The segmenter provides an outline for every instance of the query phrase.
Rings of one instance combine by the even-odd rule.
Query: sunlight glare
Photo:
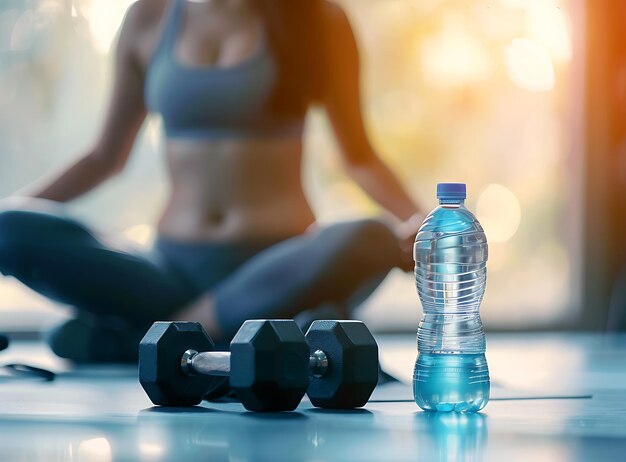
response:
[[[110,49],[113,41],[121,25],[125,13],[128,8],[135,0],[92,0],[87,10],[87,15],[89,22],[89,26],[93,41],[96,48],[101,53],[106,54]]]
[[[546,48],[554,60],[561,62],[567,62],[571,60],[572,56],[572,47],[568,20],[564,11],[555,1],[542,0],[533,2],[527,12],[527,32],[529,37]]]
[[[505,59],[507,71],[510,78],[515,84],[524,89],[538,92],[552,90],[555,85],[555,74],[551,59],[548,53],[544,47],[528,39],[522,38],[515,38],[505,51]]]
[[[492,63],[488,53],[480,41],[468,31],[463,19],[455,14],[449,14],[445,19],[443,27],[439,34],[424,41],[420,48],[421,62],[425,78],[432,84],[438,86],[462,86],[486,80],[491,76]]]

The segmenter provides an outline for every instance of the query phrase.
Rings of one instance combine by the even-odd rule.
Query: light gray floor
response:
[[[424,414],[412,402],[370,402],[363,411],[333,412],[315,409],[305,401],[296,412],[264,415],[245,412],[239,403],[208,405],[182,411],[153,408],[138,384],[133,368],[69,369],[68,365],[50,355],[42,345],[18,343],[2,354],[2,362],[22,361],[67,372],[52,383],[0,381],[0,460],[131,461],[190,460],[235,461],[353,461],[388,460],[459,461],[491,460],[498,461],[549,461],[590,460],[595,462],[626,460],[626,336],[551,334],[503,334],[488,336],[488,358],[497,396],[581,396],[592,394],[592,398],[565,399],[493,400],[480,415]],[[414,336],[379,337],[382,360],[386,369],[410,381],[415,353]],[[381,389],[377,396],[407,398],[405,387],[398,392]]]

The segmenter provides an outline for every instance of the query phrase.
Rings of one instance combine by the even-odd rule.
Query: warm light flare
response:
[[[457,86],[475,83],[487,80],[491,74],[492,66],[491,58],[481,42],[467,30],[463,18],[455,14],[451,14],[445,19],[443,28],[439,34],[423,42],[420,49],[422,67],[426,80],[434,86]]]
[[[566,62],[572,59],[572,47],[568,20],[565,13],[558,2],[547,0],[533,1],[527,12],[527,33],[530,38],[545,47],[553,59],[560,62]]]
[[[90,30],[95,47],[102,53],[107,53],[109,50],[120,26],[125,13],[128,8],[135,0],[91,0],[86,10]]]
[[[528,39],[522,38],[515,38],[505,51],[505,58],[508,75],[514,83],[526,90],[538,92],[552,90],[555,84],[555,72],[549,55],[544,47]]]

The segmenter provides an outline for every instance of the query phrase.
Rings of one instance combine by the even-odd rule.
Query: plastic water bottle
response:
[[[485,233],[474,215],[465,208],[466,185],[461,183],[440,183],[437,187],[437,195],[440,205],[428,215],[418,232],[414,246],[415,274],[417,290],[423,307],[424,315],[419,325],[417,334],[418,354],[414,371],[414,399],[423,410],[436,411],[476,412],[483,408],[489,400],[490,382],[488,368],[485,356],[485,336],[479,313],[479,307],[483,297],[486,281],[486,265],[488,249]]]

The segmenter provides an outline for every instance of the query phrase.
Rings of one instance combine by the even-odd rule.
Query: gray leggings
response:
[[[227,337],[231,337],[246,319],[271,318],[290,318],[302,311],[312,309],[327,303],[345,303],[365,286],[373,287],[399,262],[400,254],[397,239],[384,223],[370,219],[333,224],[317,231],[278,241],[235,243],[186,243],[159,238],[151,251],[144,252],[131,248],[125,243],[100,236],[75,220],[52,213],[21,210],[0,211],[0,272],[16,278],[32,289],[54,300],[98,316],[117,317],[138,327],[148,325],[154,321],[171,318],[181,307],[208,290],[215,300],[219,325]]]

